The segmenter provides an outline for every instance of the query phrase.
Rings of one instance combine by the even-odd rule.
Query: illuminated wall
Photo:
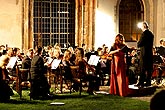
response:
[[[115,29],[116,31],[115,27],[116,29],[115,25],[114,18],[115,13],[114,8],[116,2],[115,1],[117,0],[98,0],[98,3],[96,13],[96,25],[95,30],[96,28],[95,37],[95,48],[101,47],[103,43],[104,44],[105,44],[109,47],[111,46],[114,41],[114,38],[116,34]]]
[[[0,8],[0,40],[1,38],[0,43],[0,45],[4,44],[2,45],[8,44],[8,46],[13,47],[21,47],[22,36],[21,33],[22,32],[21,29],[21,24],[22,20],[21,9],[20,2],[19,4],[18,0],[0,0],[1,5]]]
[[[28,20],[24,19],[22,19],[23,17],[23,7],[22,2],[25,1],[29,1],[27,0],[0,0],[1,5],[0,10],[0,36],[1,40],[0,41],[0,45],[3,44],[7,44],[11,47],[17,47],[22,48],[24,44],[28,45],[27,42],[30,42],[28,34],[27,34],[29,30],[28,26],[26,26],[26,24],[28,24]],[[119,0],[97,0],[97,6],[95,19],[95,23],[91,23],[91,25],[85,30],[87,31],[91,31],[88,33],[94,33],[85,36],[91,36],[86,40],[85,44],[86,43],[90,46],[92,45],[96,49],[104,44],[105,44],[110,47],[114,41],[114,37],[118,32],[118,18],[116,6],[118,5]],[[164,5],[165,7],[165,1],[163,0],[142,0],[145,8],[144,17],[145,20],[150,21],[151,30],[154,32],[155,36],[155,45],[159,45],[159,39],[163,37],[164,37],[165,29],[165,22],[164,17],[165,19],[165,13],[164,15],[165,10]],[[79,40],[77,41],[79,45],[82,43],[80,38]],[[92,17],[88,17],[88,16],[84,18],[86,19],[92,19]],[[23,29],[22,22],[26,27],[23,31]],[[24,15],[28,15],[28,11],[26,10]],[[85,15],[91,15],[86,12]],[[93,30],[88,30],[88,28],[91,29],[91,26]],[[76,35],[81,37],[80,34],[76,34]],[[95,26],[95,30],[94,30],[92,26],[94,26]],[[77,18],[82,16],[80,16],[78,14]],[[94,21],[92,20],[88,20],[92,22]],[[76,6],[79,7],[79,5]],[[80,31],[79,29],[78,32]],[[32,43],[32,38],[31,41]]]
[[[155,31],[158,32],[154,34],[157,36],[154,36],[158,39],[155,39],[157,45],[155,46],[159,46],[160,44],[160,40],[161,38],[165,38],[165,4],[165,0],[164,1],[162,0],[158,0],[157,3],[158,1],[157,5],[158,4],[156,12],[158,15],[153,17],[155,17],[156,20],[157,18],[157,25],[154,27],[158,30]]]

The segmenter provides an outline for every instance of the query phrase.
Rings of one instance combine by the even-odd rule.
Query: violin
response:
[[[112,54],[105,54],[99,57],[102,59],[107,59],[111,60],[112,58]]]

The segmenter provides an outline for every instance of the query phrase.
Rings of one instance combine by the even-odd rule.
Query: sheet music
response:
[[[11,57],[8,64],[7,64],[6,68],[8,68],[12,69],[16,63],[17,59],[17,57]]]
[[[51,65],[51,69],[56,69],[59,65],[61,61],[61,58],[60,60],[58,59],[54,59]]]
[[[53,60],[53,58],[49,57],[47,59],[47,64],[51,64]]]
[[[91,65],[97,66],[98,60],[99,62],[100,57],[95,55],[91,55],[88,61],[88,64]]]

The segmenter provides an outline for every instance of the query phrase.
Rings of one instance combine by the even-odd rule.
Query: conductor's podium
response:
[[[151,86],[145,87],[145,85],[142,89],[142,87],[138,87],[134,85],[129,85],[129,96],[144,96],[154,94],[154,93],[156,90],[156,86]]]

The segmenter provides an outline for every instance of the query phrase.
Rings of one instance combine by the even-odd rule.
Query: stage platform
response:
[[[143,96],[155,94],[153,93],[155,92],[157,87],[156,86],[152,86],[144,87],[146,86],[142,87],[138,87],[134,85],[129,85],[129,96]]]
[[[154,94],[154,92],[155,92],[157,87],[156,86],[152,86],[140,88],[134,85],[129,85],[129,95],[127,96],[134,97],[138,97],[150,95]],[[109,88],[110,90],[109,86],[100,86],[100,91],[96,91],[96,94],[109,94]]]
[[[134,97],[138,97],[150,95],[154,94],[154,93],[156,90],[157,86],[152,86],[140,88],[134,85],[129,85],[129,95],[127,96]],[[96,94],[103,94],[108,95],[109,94],[109,90],[110,90],[109,86],[100,86],[99,91],[95,91]],[[69,93],[70,91],[70,90],[64,87],[63,88],[63,93]],[[87,89],[87,87],[83,88],[84,91],[88,90]],[[61,93],[61,92],[57,90],[56,93]],[[51,87],[54,88],[54,87],[55,86]]]

